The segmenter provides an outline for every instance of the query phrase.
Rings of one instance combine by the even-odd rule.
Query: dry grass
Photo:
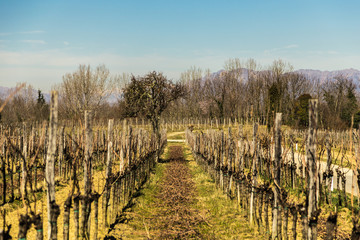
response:
[[[26,208],[22,207],[14,210],[14,206],[7,204],[1,208],[7,210],[6,219],[6,223],[12,225],[11,229],[10,234],[13,238],[16,238],[18,234],[19,225],[19,216],[26,213]],[[56,186],[56,202],[60,207],[60,215],[58,219],[58,239],[63,239],[63,221],[64,203],[69,194],[71,190],[70,186],[66,185],[65,187],[60,188]],[[41,199],[37,201],[37,206],[36,213],[42,213],[43,223],[43,229],[44,239],[47,239],[47,231],[48,223],[47,212],[46,197],[46,193],[44,193],[41,198]],[[101,191],[104,186],[104,173],[100,171],[94,172],[93,181],[94,184],[93,187],[96,191]],[[101,226],[103,226],[102,210],[101,205],[102,201],[102,197],[100,197],[99,202],[99,236],[105,236],[105,229]],[[73,210],[70,213],[70,240],[75,238],[74,234],[75,232]],[[36,231],[33,226],[28,232],[27,239],[35,239]],[[94,225],[95,227],[95,221],[91,221],[91,235],[93,235]],[[83,191],[83,182],[79,181],[81,191]],[[94,219],[94,212],[92,211],[90,219]],[[0,220],[0,226],[4,225],[2,217]],[[34,209],[34,203],[32,203],[30,208]],[[81,216],[81,210],[80,213]]]
[[[208,237],[204,239],[266,239],[261,235],[252,229],[251,229],[245,216],[245,211],[241,209],[235,200],[230,200],[220,189],[216,187],[215,183],[196,163],[189,148],[185,146],[185,157],[189,162],[189,166],[192,172],[193,179],[197,187],[197,208],[201,211],[203,216],[206,217],[206,224],[202,225],[202,233]]]

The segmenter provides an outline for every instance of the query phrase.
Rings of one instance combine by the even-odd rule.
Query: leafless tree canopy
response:
[[[239,121],[255,121],[267,125],[270,130],[273,125],[276,112],[283,112],[282,118],[283,124],[302,128],[308,125],[308,99],[315,98],[319,99],[319,127],[344,129],[352,125],[356,127],[360,124],[359,89],[356,82],[345,76],[337,76],[327,80],[313,79],[297,71],[293,72],[293,67],[287,62],[280,59],[274,61],[268,66],[262,66],[253,59],[242,61],[235,58],[225,61],[223,69],[213,74],[209,69],[203,69],[193,66],[181,74],[179,82],[186,90],[186,95],[173,101],[168,102],[164,109],[162,102],[156,103],[150,111],[152,113],[161,109],[162,118],[172,121],[180,121],[185,118],[200,119],[211,119]],[[85,65],[80,65],[78,69],[72,73],[68,73],[63,76],[63,82],[58,86],[59,96],[59,116],[64,119],[81,119],[85,110],[92,110],[96,119],[119,118],[128,116],[129,110],[129,105],[125,98],[124,88],[131,84],[132,75],[124,73],[115,77],[110,76],[109,70],[103,65],[99,65],[95,69]],[[2,122],[42,121],[48,119],[49,108],[42,92],[37,92],[30,86],[26,86],[9,100],[0,115]],[[132,112],[138,111],[139,106],[131,103]],[[4,104],[7,96],[0,96],[0,104]],[[149,118],[146,114],[136,115],[141,118]],[[154,83],[159,86],[159,82]]]
[[[68,73],[63,76],[63,81],[60,88],[61,105],[61,109],[68,117],[79,118],[84,114],[85,110],[92,110],[96,114],[102,104],[104,104],[112,92],[113,88],[113,80],[110,76],[110,71],[103,65],[99,65],[94,71],[90,66],[80,65],[77,71],[72,73]]]

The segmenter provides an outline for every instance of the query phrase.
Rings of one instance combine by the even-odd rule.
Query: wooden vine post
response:
[[[255,195],[254,197],[255,191],[256,186],[257,188],[257,172],[258,174],[257,158],[257,133],[258,127],[257,123],[254,123],[253,130],[253,155],[252,178],[251,190],[250,201],[250,214],[249,219],[251,227],[254,223],[254,211],[255,213],[254,207]]]
[[[326,137],[326,147],[327,157],[326,174],[326,193],[325,193],[327,201],[330,205],[332,203],[331,194],[331,187],[333,175],[332,168],[331,170],[332,158],[331,151],[330,138],[328,134]]]
[[[315,98],[309,101],[309,129],[307,143],[307,158],[309,169],[309,176],[308,189],[309,193],[308,198],[308,212],[307,214],[309,227],[307,233],[307,239],[312,240],[317,240],[317,224],[318,214],[317,207],[316,184],[317,175],[316,156],[316,144],[317,124],[318,102]]]
[[[83,239],[90,239],[90,231],[89,224],[91,208],[91,203],[92,181],[92,158],[91,160],[92,154],[92,115],[91,111],[86,110],[85,113],[85,147],[84,170],[84,195],[82,198],[82,215],[81,220],[82,226],[81,231],[81,235]]]
[[[272,239],[280,239],[281,237],[279,233],[278,224],[279,209],[280,203],[279,205],[280,195],[280,181],[281,153],[282,152],[281,145],[281,123],[282,113],[276,113],[275,124],[274,136],[275,146],[275,152],[273,168],[274,185],[272,189],[273,190],[274,198],[273,213],[272,234]]]
[[[103,201],[104,208],[103,206],[104,212],[104,221],[105,227],[108,227],[107,213],[109,200],[110,198],[111,185],[112,167],[112,157],[113,133],[113,128],[114,120],[110,118],[108,125],[108,147],[107,151],[106,170],[106,178],[105,189]]]
[[[50,114],[49,131],[48,145],[46,159],[46,169],[45,176],[46,174],[47,192],[47,198],[48,220],[48,239],[57,239],[57,219],[60,212],[59,207],[56,203],[55,194],[55,165],[56,143],[57,134],[58,114],[58,91],[51,91]]]

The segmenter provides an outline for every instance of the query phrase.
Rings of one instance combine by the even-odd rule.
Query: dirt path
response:
[[[195,186],[189,169],[186,164],[183,154],[183,150],[181,146],[172,146],[169,150],[169,163],[164,171],[164,175],[159,188],[155,203],[159,209],[159,210],[154,216],[153,224],[159,231],[156,237],[163,239],[177,239],[202,238],[197,228],[203,221],[198,212],[193,206],[195,202]]]
[[[166,153],[166,160],[158,164],[152,177],[134,200],[133,205],[119,218],[117,223],[110,232],[107,239],[261,239],[253,233],[250,229],[243,214],[235,202],[228,199],[220,190],[215,187],[215,183],[201,169],[194,161],[188,148],[183,144],[170,145]]]
[[[169,148],[168,157],[166,161],[158,165],[164,165],[156,170],[160,176],[158,179],[151,179],[158,186],[148,186],[148,188],[156,187],[150,192],[146,188],[144,193],[139,193],[146,199],[135,199],[134,205],[138,205],[133,209],[127,209],[119,222],[110,233],[108,239],[180,239],[203,239],[198,230],[198,226],[204,221],[198,213],[198,210],[193,207],[195,204],[195,187],[190,170],[187,166],[183,154],[183,150],[181,146],[173,146]],[[149,200],[144,196],[148,194]]]

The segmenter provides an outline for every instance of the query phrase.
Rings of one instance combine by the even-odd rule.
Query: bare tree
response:
[[[213,74],[207,74],[205,77],[204,95],[214,103],[217,108],[218,112],[218,116],[221,121],[226,117],[233,117],[240,100],[242,87],[242,80],[241,75],[242,71],[240,61],[237,59],[229,59],[225,64],[225,69],[219,73]]]
[[[204,98],[202,93],[203,89],[203,80],[202,82],[203,74],[203,70],[194,66],[189,69],[181,74],[180,80],[184,86],[185,86],[187,91],[187,95],[184,98],[185,100],[182,105],[184,110],[189,117],[199,117],[203,114],[203,110],[200,103],[202,102]],[[182,103],[177,103],[180,104]]]
[[[265,109],[263,100],[266,93],[264,86],[265,84],[262,77],[262,73],[260,72],[261,66],[253,59],[249,59],[245,62],[245,66],[247,71],[247,81],[244,87],[245,89],[244,94],[244,103],[241,105],[244,106],[242,115],[249,114],[249,108],[252,112],[250,111],[255,119],[262,119],[265,114]]]
[[[4,107],[2,114],[1,121],[6,123],[17,122],[31,121],[36,119],[36,91],[31,85],[23,83],[24,84],[17,84],[17,88],[22,86],[20,90],[15,93],[9,101]],[[10,95],[11,93],[7,94]]]
[[[100,65],[93,71],[90,66],[80,65],[77,71],[72,73],[68,73],[63,76],[63,81],[60,87],[61,109],[66,116],[68,117],[80,119],[84,114],[85,110],[91,110],[95,114],[103,103],[104,103],[113,91],[113,86],[114,78],[111,77],[108,69],[104,65]]]
[[[353,114],[358,110],[358,106],[356,94],[356,85],[352,80],[347,78],[343,76],[338,76],[334,79],[326,82],[322,85],[322,101],[323,99],[322,112],[324,124],[333,128],[345,128],[351,126],[351,119]]]
[[[296,113],[295,112],[299,97],[305,94],[309,94],[311,90],[311,85],[309,81],[306,77],[305,75],[298,73],[290,72],[292,73],[287,73],[283,75],[284,81],[287,83],[285,95],[284,97],[287,104],[284,105],[283,109],[283,113],[284,113],[286,118],[285,121],[291,124],[295,124],[295,121],[294,123]]]

